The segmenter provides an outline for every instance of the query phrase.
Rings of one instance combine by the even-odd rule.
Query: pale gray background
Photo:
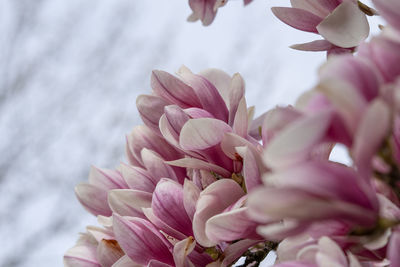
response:
[[[189,23],[185,20],[191,12],[185,0],[0,0],[0,233],[1,239],[0,266],[62,266],[62,254],[74,244],[86,224],[95,224],[95,218],[83,210],[75,198],[73,190],[74,185],[87,179],[90,164],[112,168],[124,159],[125,136],[140,120],[135,105],[136,96],[150,92],[150,74],[152,69],[162,69],[174,73],[183,63],[196,72],[208,67],[219,67],[231,74],[238,72],[246,79],[248,104],[256,105],[258,114],[276,105],[294,103],[296,97],[315,83],[317,67],[326,59],[324,53],[309,53],[294,51],[287,47],[292,44],[317,39],[312,35],[294,30],[275,19],[270,11],[270,6],[288,4],[283,1],[258,0],[243,9],[242,1],[231,1],[219,11],[215,23],[205,28],[199,23]]]

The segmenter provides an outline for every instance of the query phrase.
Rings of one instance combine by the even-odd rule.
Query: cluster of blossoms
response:
[[[277,107],[253,119],[254,108],[246,105],[244,81],[238,73],[231,76],[220,70],[208,69],[196,75],[183,66],[175,76],[162,71],[153,71],[151,78],[152,94],[137,97],[137,107],[145,125],[136,126],[127,137],[126,153],[128,161],[113,170],[92,168],[88,182],[76,186],[77,198],[87,210],[96,216],[101,227],[89,226],[72,249],[64,255],[64,266],[104,267],[157,266],[230,266],[241,257],[246,257],[244,266],[257,266],[272,249],[277,255],[276,265],[282,267],[346,266],[400,266],[400,0],[373,0],[377,11],[357,1],[349,0],[292,0],[292,8],[272,8],[275,15],[288,24],[299,29],[320,34],[324,39],[294,47],[301,50],[327,51],[329,58],[319,71],[319,82],[315,87],[301,96],[295,106]],[[200,19],[208,25],[225,1],[191,0],[192,19]],[[378,13],[388,22],[380,34],[365,42],[370,30],[365,16]],[[338,143],[346,148],[353,161],[347,166],[330,159],[331,151]]]

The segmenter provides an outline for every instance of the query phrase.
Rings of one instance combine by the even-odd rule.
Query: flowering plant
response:
[[[355,0],[291,0],[292,7],[276,7],[271,10],[279,19],[295,28],[321,35],[324,39],[292,46],[297,50],[327,51],[328,61],[319,69],[319,80],[316,86],[302,95],[294,106],[277,107],[254,119],[254,108],[246,105],[244,80],[239,74],[230,75],[218,69],[208,69],[196,74],[183,66],[175,76],[155,69],[151,76],[152,94],[137,97],[137,106],[144,124],[136,127],[127,137],[126,151],[127,161],[113,170],[92,167],[88,182],[77,185],[76,195],[84,207],[97,218],[101,227],[88,226],[74,247],[68,250],[64,257],[64,266],[111,266],[116,267],[139,266],[230,266],[242,257],[246,266],[258,266],[270,251],[275,251],[277,258],[275,264],[282,267],[325,266],[400,266],[400,2],[396,0],[374,0],[375,9]],[[217,10],[227,1],[189,0],[193,13],[188,20],[201,20],[205,26],[212,22]],[[370,30],[366,15],[381,15],[387,22],[380,34],[365,42]],[[346,148],[353,161],[347,165],[333,161],[330,157],[333,148],[339,144]]]

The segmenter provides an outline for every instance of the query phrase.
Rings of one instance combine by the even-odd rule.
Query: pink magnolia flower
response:
[[[247,108],[244,96],[244,82],[240,75],[236,74],[232,77],[221,71],[213,69],[207,70],[198,75],[193,74],[186,68],[182,68],[179,73],[180,79],[167,73],[158,71],[153,72],[152,79],[153,95],[144,95],[139,97],[137,102],[139,110],[146,124],[157,131],[169,143],[187,156],[167,163],[172,165],[187,168],[215,173],[222,177],[230,177],[232,173],[239,173],[241,169],[241,158],[229,156],[224,152],[221,143],[227,133],[233,133],[247,140],[246,145],[259,146],[256,139],[261,137],[253,130],[259,127],[260,120],[251,120],[251,109]],[[149,117],[150,109],[156,109]]]
[[[174,258],[171,252],[173,246],[151,223],[146,220],[138,218],[124,218],[118,215],[113,215],[115,234],[121,246],[130,259],[136,263],[145,266],[155,264],[157,263],[166,266],[174,266]]]
[[[96,216],[98,215],[109,216],[113,213],[112,212],[108,205],[108,191],[113,189],[128,188],[127,184],[121,175],[118,171],[104,169],[100,169],[92,166],[89,176],[89,183],[82,183],[76,186],[75,191],[77,197],[80,202],[88,211]]]
[[[111,266],[122,257],[124,253],[115,239],[115,237],[111,229],[106,229],[90,226],[89,226],[86,233],[82,234],[76,245],[65,253],[64,258],[64,266],[69,267],[74,267],[79,266],[90,267]]]
[[[178,151],[172,146],[163,138],[159,135],[155,134],[152,128],[145,125],[140,125],[135,127],[131,133],[127,137],[126,153],[130,165],[135,167],[146,168],[146,164],[149,164],[146,155],[150,155],[147,152],[145,156],[142,155],[142,150],[145,149],[155,152],[153,154],[157,155],[158,158],[165,160],[173,160],[183,157],[182,153]],[[184,174],[182,174],[178,177],[182,183]],[[174,169],[177,173],[180,169]]]
[[[246,138],[247,136],[247,130],[251,130],[256,127],[242,117],[247,111],[246,103],[244,99],[245,86],[242,77],[238,74],[231,76],[220,70],[214,69],[208,69],[197,74],[193,74],[188,68],[182,67],[178,72],[179,78],[162,71],[153,71],[151,82],[153,90],[153,94],[139,96],[137,100],[137,106],[143,120],[148,127],[159,133],[162,129],[160,119],[164,113],[166,118],[171,124],[174,131],[180,130],[188,118],[212,118],[224,122],[233,128],[238,128],[238,134]],[[172,122],[170,120],[175,117],[180,119]],[[166,109],[168,105],[174,106]],[[171,137],[167,140],[171,141]]]
[[[266,224],[259,228],[259,233],[268,238],[279,239],[304,232],[315,223],[337,220],[345,222],[348,226],[358,226],[373,227],[378,219],[378,203],[373,188],[368,182],[364,182],[355,171],[348,167],[333,163],[320,161],[304,163],[286,170],[279,171],[265,176],[264,182],[267,186],[259,189],[250,195],[249,200],[250,211],[253,218]]]
[[[389,90],[385,89],[388,85],[381,74],[371,61],[365,58],[348,55],[344,55],[331,58],[320,70],[320,81],[313,91],[306,93],[301,100],[299,107],[309,114],[321,110],[331,109],[334,115],[337,119],[336,123],[343,126],[336,129],[341,128],[340,136],[336,135],[333,141],[342,143],[351,149],[353,158],[360,171],[365,171],[364,177],[368,177],[371,170],[371,165],[375,155],[379,150],[384,139],[390,134],[391,116],[391,108],[393,105],[393,97]]]
[[[321,237],[319,240],[312,244],[305,245],[301,250],[299,250],[295,256],[296,260],[292,261],[283,262],[275,265],[281,267],[322,267],[326,266],[355,267],[360,267],[362,266],[360,262],[351,252],[347,252],[343,251],[341,247],[334,241],[328,237]]]
[[[194,21],[201,20],[204,26],[206,26],[210,25],[213,21],[216,15],[218,8],[223,6],[229,1],[227,0],[189,0],[189,5],[193,12],[188,18],[188,21]],[[244,0],[245,5],[249,4],[252,0]]]
[[[356,1],[351,0],[347,1],[337,0],[336,1],[324,0],[319,1],[315,0],[295,0],[291,1],[292,7],[273,7],[272,11],[281,21],[297,29],[304,31],[318,34],[325,38],[323,40],[319,40],[308,43],[295,45],[291,47],[298,50],[313,51],[328,51],[328,53],[337,53],[350,52],[364,40],[369,34],[369,26],[365,15],[359,8]]]
[[[137,126],[127,138],[127,152],[128,158],[132,165],[128,165],[122,164],[118,170],[109,170],[92,167],[89,177],[89,183],[82,183],[76,186],[75,191],[78,199],[87,210],[95,215],[111,216],[112,212],[117,209],[123,214],[122,209],[127,208],[121,206],[124,202],[136,200],[148,201],[156,185],[161,178],[166,177],[183,183],[186,173],[184,169],[171,166],[165,163],[165,160],[172,160],[182,157],[182,154],[176,150],[163,139],[145,126]],[[140,207],[136,207],[135,216],[143,217]],[[130,211],[135,210],[131,206]]]
[[[320,70],[321,81],[311,94],[308,92],[301,105],[312,112],[317,109],[332,108],[344,125],[343,129],[348,135],[348,142],[342,142],[351,149],[353,159],[360,171],[367,173],[373,169],[383,171],[391,167],[383,164],[382,160],[375,156],[384,140],[394,140],[388,142],[392,153],[391,157],[397,162],[398,148],[397,144],[398,136],[397,126],[398,115],[397,80],[400,74],[395,60],[398,52],[395,41],[388,39],[384,36],[378,36],[369,43],[361,45],[359,54],[355,57],[351,56],[340,56],[330,59]],[[312,103],[317,99],[324,99],[324,104],[319,107]],[[395,45],[388,48],[388,44]],[[392,51],[389,56],[388,50]],[[391,127],[392,123],[395,127]]]
[[[365,114],[360,113],[359,122],[349,116],[349,130],[346,129],[345,117],[353,113],[341,113],[322,95],[323,102],[319,95],[313,95],[306,110],[302,112],[288,108],[279,108],[267,114],[263,130],[263,139],[265,144],[264,161],[269,170],[263,177],[265,186],[256,190],[250,194],[248,203],[252,217],[264,225],[257,230],[267,239],[280,240],[287,237],[306,234],[316,239],[324,235],[339,236],[351,246],[356,242],[361,242],[347,237],[352,230],[358,228],[374,228],[380,217],[388,219],[388,215],[381,215],[372,176],[373,158],[389,131],[390,121],[390,113],[387,104],[380,99],[374,98],[377,94],[371,82],[371,89],[365,88],[359,94],[372,100],[369,104],[365,99],[366,107],[361,109]],[[344,142],[351,149],[356,169],[328,161],[331,147],[330,142]],[[345,75],[345,69],[342,75],[340,71],[332,75],[341,75],[350,77],[351,73]],[[362,87],[362,83],[352,83],[355,79],[347,83]],[[332,78],[325,75],[327,81]],[[362,257],[372,257],[370,254]],[[336,230],[332,231],[332,224]]]
[[[144,266],[204,266],[213,261],[220,266],[228,266],[250,247],[260,242],[260,236],[255,233],[256,224],[247,215],[248,208],[244,206],[246,194],[261,184],[261,175],[265,170],[261,157],[261,146],[257,140],[261,138],[257,130],[261,125],[262,119],[251,120],[253,109],[247,107],[244,95],[244,82],[240,75],[236,74],[232,77],[221,71],[212,69],[204,71],[199,75],[192,74],[187,68],[181,68],[179,79],[165,72],[155,71],[152,77],[153,95],[140,96],[137,101],[138,108],[145,125],[137,126],[127,137],[126,153],[129,163],[120,165],[116,171],[93,169],[89,183],[77,186],[77,195],[86,208],[96,215],[108,216],[112,215],[113,221],[107,223],[106,228],[122,251],[121,257],[114,259],[115,266],[133,265]],[[213,211],[212,215],[204,216],[204,202],[212,193],[220,194],[224,204],[213,202],[214,206],[205,207]],[[213,242],[212,246],[205,243],[200,233],[206,231]],[[218,229],[228,231],[233,226],[236,233],[222,237]],[[227,189],[232,188],[240,195],[232,195]],[[205,224],[197,223],[202,220],[209,221],[207,231]],[[206,250],[213,246],[212,259]],[[149,236],[142,248],[138,245],[144,242],[144,236]],[[92,245],[91,249],[101,246],[99,242]],[[98,255],[93,255],[93,260],[99,262]],[[229,224],[236,221],[235,225]],[[225,184],[231,185],[225,188]]]
[[[382,77],[385,83],[394,83],[400,74],[400,68],[397,63],[400,57],[400,42],[389,38],[385,36],[381,35],[373,38],[371,42],[363,44],[360,48],[359,57],[364,58],[372,62],[373,66],[377,69],[379,73]]]
[[[226,241],[232,241],[244,238],[256,239],[260,239],[255,230],[257,224],[250,219],[247,214],[248,207],[243,206],[247,197],[244,191],[235,181],[228,179],[223,179],[213,183],[200,193],[199,200],[197,201],[196,210],[193,217],[193,225],[194,235],[197,241],[202,245],[206,247],[210,247]]]
[[[248,208],[242,207],[244,201],[238,201],[230,189],[234,188],[240,196],[244,196],[243,190],[235,181],[224,179],[214,183],[201,193],[197,186],[187,179],[183,187],[179,184],[169,179],[162,179],[157,185],[153,195],[151,207],[143,210],[148,220],[129,217],[121,217],[114,211],[114,230],[116,238],[124,251],[133,262],[146,265],[153,261],[161,262],[167,266],[185,266],[186,262],[190,262],[191,266],[205,266],[213,260],[206,252],[206,248],[214,247],[213,252],[220,258],[222,266],[226,266],[236,259],[251,246],[257,244],[261,240],[243,240],[240,244],[225,242],[251,236],[260,238],[255,232],[256,224],[249,220],[245,212]],[[204,239],[202,233],[204,226],[200,223],[205,217],[204,212],[212,211],[215,216],[210,218],[210,224],[222,229],[225,225],[225,232],[229,232],[227,228],[236,229],[236,234],[224,237],[222,241],[218,239],[214,242],[208,243]],[[207,201],[208,192],[214,192],[222,202],[213,202]],[[210,206],[204,208],[205,202]],[[235,225],[228,224],[236,221]],[[213,234],[208,235],[213,238]],[[220,237],[222,235],[217,231]]]

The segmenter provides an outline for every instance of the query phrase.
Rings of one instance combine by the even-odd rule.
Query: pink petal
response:
[[[123,164],[121,164],[119,168],[123,176],[129,187],[129,188],[142,191],[149,192],[153,192],[157,181],[150,175],[148,171],[139,167],[134,167],[129,165]]]
[[[343,220],[354,222],[356,224],[370,226],[374,224],[376,220],[376,215],[374,212],[354,204],[344,202],[339,200],[335,201],[331,199],[323,198],[316,196],[311,193],[295,188],[269,188],[265,187],[256,191],[249,197],[248,205],[251,209],[251,217],[259,221],[279,221],[286,218],[295,220],[300,222],[302,221],[309,222],[322,220],[339,218]]]
[[[360,262],[356,256],[355,256],[350,252],[346,253],[348,254],[349,267],[362,267],[361,263]]]
[[[263,113],[263,114],[252,120],[251,121],[249,129],[249,135],[257,140],[260,140],[262,137],[262,126],[264,121],[267,114],[267,112]]]
[[[389,108],[382,100],[377,99],[370,104],[358,128],[355,136],[352,150],[352,154],[356,165],[360,173],[362,173],[365,178],[369,178],[372,165],[372,158],[378,151],[382,143],[384,138],[388,135],[390,126],[390,116],[391,116]]]
[[[176,135],[179,135],[183,126],[190,118],[180,107],[174,105],[170,105],[165,107],[164,110],[166,118],[171,126]]]
[[[75,186],[75,193],[79,201],[84,207],[88,211],[96,216],[98,215],[109,216],[113,213],[112,212],[108,204],[107,197],[107,191],[91,184],[82,183]]]
[[[111,190],[108,195],[108,202],[110,207],[112,211],[119,214],[119,215],[126,216],[145,218],[141,208],[147,208],[151,206],[152,193],[135,190],[127,189],[121,189],[119,190]]]
[[[393,154],[395,159],[399,164],[400,160],[400,116],[398,115],[394,115],[393,122],[393,145]]]
[[[101,242],[101,240],[106,239],[111,240],[115,239],[115,237],[112,231],[108,226],[107,229],[99,227],[93,226],[88,226],[86,227],[87,233],[91,234],[89,235],[90,237],[88,238],[94,238],[97,242]],[[90,242],[91,242],[93,243],[94,242],[90,240]],[[111,217],[106,217],[109,218]]]
[[[279,172],[273,173],[264,177],[265,183],[278,187],[296,188],[301,189],[315,196],[321,196],[335,200],[340,200],[348,202],[370,210],[372,212],[377,209],[377,201],[376,197],[370,198],[371,190],[373,188],[368,188],[369,182],[362,186],[358,175],[353,169],[343,165],[321,161],[317,161],[315,162],[310,162],[295,166]],[[346,187],[341,186],[346,183]],[[292,178],[296,176],[296,180]]]
[[[286,262],[280,263],[274,266],[279,267],[316,267],[318,266],[312,263],[308,263],[299,261],[295,261],[291,262]]]
[[[220,267],[224,267],[229,266],[236,260],[243,255],[243,254],[246,250],[260,242],[262,240],[256,240],[244,239],[230,245],[224,250],[224,256],[225,256],[220,266]]]
[[[325,40],[316,40],[314,41],[306,43],[291,45],[290,48],[297,50],[306,51],[327,51],[332,48],[332,44],[329,42]]]
[[[220,120],[208,118],[202,118],[200,119],[192,119],[186,122],[181,131],[180,140],[179,139],[180,144],[183,149],[192,150],[199,150],[208,148],[216,145],[220,143],[225,132],[231,132],[232,130],[229,125]]]
[[[140,160],[138,159],[136,154],[133,153],[135,152],[131,150],[132,138],[128,135],[125,136],[126,142],[125,149],[125,153],[129,163],[130,164],[134,166],[138,166],[142,167],[142,164]]]
[[[190,6],[193,11],[193,14],[189,16],[188,21],[192,21],[201,20],[204,26],[207,26],[211,24],[215,17],[216,13],[214,9],[214,4],[216,0],[209,1],[205,0],[190,0],[189,3]]]
[[[185,158],[177,160],[166,162],[168,164],[181,167],[188,168],[203,170],[211,172],[214,172],[221,175],[223,177],[229,177],[231,176],[231,172],[230,172],[225,169],[221,167],[201,160],[193,158]]]
[[[227,2],[227,0],[216,0],[214,6],[214,11],[217,11],[218,8],[224,6]]]
[[[379,36],[371,39],[370,43],[365,43],[360,46],[358,55],[365,58],[370,59],[383,77],[385,82],[395,82],[400,74],[400,64],[398,64],[400,57],[400,43],[396,41],[386,38]]]
[[[378,193],[377,196],[379,201],[380,215],[383,218],[394,221],[399,220],[400,220],[400,208],[396,206],[393,202],[383,195],[382,195]],[[393,200],[396,201],[398,200]]]
[[[89,183],[99,187],[105,190],[120,188],[126,188],[127,186],[124,180],[121,175],[118,171],[98,168],[94,166],[91,166],[88,181],[89,179]]]
[[[157,133],[159,132],[159,128],[158,128],[160,116],[164,113],[164,107],[170,104],[164,100],[160,97],[151,95],[139,95],[136,101],[136,104],[140,115],[144,123],[151,129]]]
[[[341,4],[328,16],[317,26],[318,33],[322,35],[325,39],[334,44],[340,47],[347,48],[358,46],[361,42],[367,38],[369,34],[369,25],[366,17],[364,13],[358,8],[357,4],[350,1],[345,1]]]
[[[255,151],[256,147],[255,149],[252,143],[251,143],[247,140],[233,133],[227,133],[226,132],[221,142],[221,146],[222,150],[225,154],[225,155],[234,160],[237,160],[237,154],[236,147],[247,147]]]
[[[399,251],[400,247],[400,231],[397,229],[391,236],[387,251],[387,256],[390,261],[390,265],[393,266],[400,266],[400,255]]]
[[[242,170],[245,181],[247,192],[250,192],[255,188],[261,184],[261,180],[260,167],[259,162],[261,162],[261,157],[257,154],[255,155],[251,150],[246,147],[245,152],[243,156],[243,170]],[[256,157],[260,158],[257,161]]]
[[[270,8],[275,16],[283,22],[294,28],[304,31],[309,32],[317,33],[317,25],[322,22],[322,18],[308,11],[301,9],[297,8],[277,7]]]
[[[116,240],[108,240],[104,239],[98,244],[97,251],[97,257],[101,266],[111,266],[121,258],[124,254],[122,250],[119,246]]]
[[[113,264],[112,267],[142,267],[144,266],[133,262],[126,254],[125,256],[121,257],[118,261]]]
[[[298,252],[303,248],[309,245],[315,244],[316,242],[315,240],[311,239],[309,235],[308,234],[304,234],[298,236],[286,238],[280,242],[276,251],[277,257],[279,260],[279,262],[284,262],[294,260],[296,260]]]
[[[185,179],[183,189],[183,201],[185,209],[190,219],[193,220],[193,218],[196,208],[197,201],[199,197],[201,191],[200,190],[193,182],[187,179]]]
[[[78,245],[68,250],[64,256],[64,266],[67,267],[98,267],[102,266],[98,263],[97,259],[96,248],[82,245]]]
[[[317,210],[319,211],[327,207],[326,203],[322,203],[318,198],[295,188],[280,189],[265,187],[263,188],[257,189],[249,196],[248,205],[251,209],[252,217],[258,220],[266,221],[268,219],[271,221],[275,220],[279,221],[284,218],[293,218],[314,219],[311,215],[320,216],[327,216],[327,213],[331,214],[331,211],[325,211],[317,214]],[[265,218],[259,216],[265,213]]]
[[[317,1],[313,0],[290,0],[292,7],[306,10],[322,18],[327,16],[332,11],[336,8],[336,6],[340,4],[340,1],[334,0],[321,0]]]
[[[141,156],[144,164],[146,168],[149,173],[153,178],[155,181],[159,181],[162,178],[169,178],[177,181],[178,179],[172,167],[165,163],[165,161],[156,153],[155,152],[145,148],[141,151]]]
[[[231,76],[226,73],[225,72],[218,69],[211,68],[202,71],[198,74],[205,78],[213,84],[216,88],[224,100],[226,106],[229,106],[229,96],[231,81]]]
[[[161,117],[160,122],[160,129],[165,139],[170,143],[179,149],[183,151],[183,150],[179,143],[179,136],[183,125],[188,121],[190,117],[187,113],[196,113],[195,115],[203,115],[196,111],[198,110],[204,111],[200,113],[208,112],[200,109],[193,108],[188,112],[189,108],[182,112],[184,113],[178,115],[171,119],[171,121],[166,117],[167,113]],[[184,151],[186,155],[198,158],[205,158],[202,152],[198,151],[188,151]],[[196,109],[195,112],[193,109]]]
[[[198,252],[195,248],[188,256],[188,257],[190,261],[187,261],[187,263],[191,263],[195,265],[193,266],[208,266],[209,263],[213,261],[211,257],[205,252]]]
[[[329,262],[333,265],[342,266],[347,266],[347,260],[345,255],[341,248],[333,241],[328,237],[322,237],[318,242],[318,247],[319,249],[316,255],[316,261],[321,267],[325,263]]]
[[[144,125],[139,125],[133,129],[132,133],[127,136],[128,146],[127,148],[130,155],[138,162],[143,163],[141,157],[141,152],[143,148],[147,148],[156,152],[165,160],[173,160],[181,157],[181,154],[169,144],[163,138],[156,134],[150,129]]]
[[[235,115],[233,125],[232,127],[234,132],[240,136],[244,137],[245,139],[248,135],[248,118],[246,101],[244,97],[240,100],[240,101]]]
[[[152,209],[150,208],[145,208],[144,207],[143,212],[148,220],[158,229],[168,236],[168,238],[179,240],[181,240],[187,238],[184,234],[174,229],[167,224],[155,215]]]
[[[152,260],[148,263],[147,267],[173,267],[170,265],[156,260]]]
[[[286,219],[285,219],[275,223],[269,223],[264,226],[259,226],[256,231],[262,236],[268,240],[279,241],[289,237],[297,236],[303,234],[308,229],[310,225],[306,222],[302,222]]]
[[[229,97],[229,125],[233,125],[234,120],[240,100],[244,97],[245,90],[245,86],[244,81],[240,74],[237,73],[233,75],[230,86]]]
[[[181,128],[177,133],[170,123],[164,113],[164,115],[160,118],[160,125],[159,123],[160,130],[163,136],[169,143],[173,145],[177,148],[182,151],[188,156],[194,157],[197,158],[204,158],[204,155],[198,151],[184,151],[181,147],[179,143],[179,136]],[[186,109],[185,112],[186,114]]]
[[[315,87],[314,89],[304,92],[297,100],[295,104],[296,109],[297,109],[306,113],[314,113],[318,111],[333,107],[332,106],[332,105],[325,95],[323,93],[319,92],[318,92]]]
[[[256,233],[256,228],[257,224],[248,217],[247,213],[248,207],[244,207],[242,208],[236,209],[218,214],[210,218],[206,223],[206,236],[212,241],[216,243],[227,241],[231,241],[238,240],[244,238],[251,238],[255,239],[260,238]]]
[[[183,67],[179,70],[179,74],[184,81],[192,87],[201,103],[201,107],[205,110],[211,113],[216,118],[223,121],[227,122],[229,113],[227,108],[223,99],[214,85],[202,76],[193,74],[187,68]]]
[[[175,264],[176,267],[187,267],[188,265],[187,261],[188,261],[187,257],[193,250],[195,248],[196,242],[193,237],[189,237],[183,240],[182,240],[175,244],[173,251],[173,253]]]
[[[245,193],[237,183],[232,180],[228,179],[223,179],[215,182],[207,187],[206,189],[201,192],[198,202],[197,201],[196,213],[194,214],[193,225],[194,236],[199,244],[206,247],[214,246],[216,243],[211,241],[206,234],[206,223],[208,219],[215,215],[219,213],[242,197]]]
[[[201,189],[203,189],[207,187],[211,184],[218,180],[217,179],[214,173],[210,172],[211,171],[199,170],[193,169],[193,175],[192,179],[195,184]]]
[[[322,80],[316,88],[321,92],[330,100],[341,116],[344,121],[349,132],[353,134],[356,129],[367,103],[365,99],[355,88],[345,81],[339,80],[327,79],[329,80]]]
[[[179,140],[179,134],[176,132],[175,131],[164,114],[164,115],[161,116],[159,123],[159,128],[162,136],[163,136],[165,140],[175,147],[180,149]]]
[[[118,242],[124,251],[134,262],[145,265],[155,258],[165,263],[173,265],[173,259],[168,247],[166,245],[167,241],[151,223],[143,219],[135,218],[128,220],[114,213],[113,218],[113,226]]]
[[[300,162],[308,158],[310,154],[311,149],[322,140],[328,128],[330,121],[331,113],[327,112],[320,112],[319,114],[307,116],[294,122],[286,127],[275,137],[272,140],[268,145],[264,153],[264,160],[267,165],[272,168],[280,168]]]
[[[152,73],[151,81],[151,85],[155,93],[161,97],[165,99],[172,104],[175,104],[183,108],[194,107],[201,107],[201,104],[193,89],[182,81],[176,77],[164,71],[154,70]]]
[[[263,144],[266,145],[270,142],[277,132],[281,131],[285,127],[302,116],[300,112],[292,107],[287,107],[283,108],[281,107],[277,107],[267,112],[264,121],[262,125],[262,136]]]
[[[371,65],[364,61],[359,58],[355,57],[351,55],[342,55],[344,56],[333,57],[329,59],[328,63],[322,66],[319,71],[319,75],[321,79],[340,79],[348,82],[364,96],[366,100],[370,101],[377,97],[381,83],[380,78],[375,71]]]
[[[203,109],[197,108],[189,108],[184,110],[186,114],[190,116],[190,117],[194,119],[201,118],[214,118],[214,116],[210,113],[207,111]]]
[[[154,192],[151,206],[155,216],[156,216],[172,228],[188,236],[193,236],[192,228],[192,224],[190,219],[185,210],[183,200],[183,186],[171,180],[167,179],[162,179],[157,185]]]

